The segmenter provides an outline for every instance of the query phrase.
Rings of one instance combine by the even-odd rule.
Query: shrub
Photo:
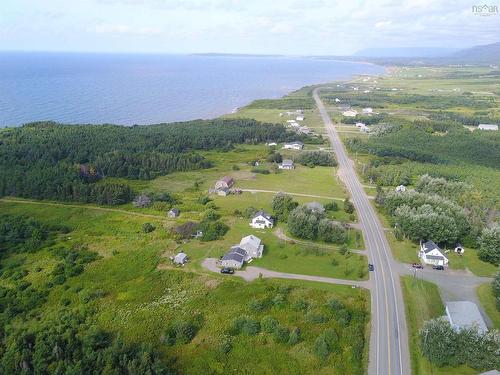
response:
[[[273,335],[274,340],[279,343],[286,343],[289,341],[290,333],[287,327],[280,325],[279,325],[275,327],[275,328]]]
[[[273,333],[276,328],[279,324],[279,322],[273,317],[269,315],[267,315],[262,318],[261,323],[261,327],[264,332],[269,333]]]
[[[500,225],[496,225],[491,228],[484,229],[481,236],[479,240],[480,245],[478,255],[481,260],[489,262],[496,265],[500,265]]]
[[[354,212],[354,205],[350,202],[349,198],[345,198],[344,202],[344,211],[349,214],[355,213]]]
[[[154,225],[150,223],[145,223],[142,225],[142,229],[144,233],[148,233],[152,232],[156,229],[155,225]]]
[[[498,271],[492,283],[492,291],[495,298],[496,303],[496,307],[500,312],[500,271]]]
[[[203,232],[202,241],[211,241],[216,240],[222,238],[226,234],[229,229],[227,225],[219,221],[211,222],[213,221],[209,221],[200,223],[200,228]]]
[[[247,316],[241,316],[233,321],[232,330],[233,334],[243,334],[252,336],[258,334],[260,331],[260,323],[256,320]]]
[[[337,163],[334,157],[331,153],[323,151],[302,151],[296,159],[297,162],[303,165],[306,165],[311,167],[316,166],[336,166]]]
[[[327,203],[324,206],[325,210],[330,211],[338,211],[339,208],[337,202],[332,201]]]
[[[272,204],[272,209],[275,217],[280,221],[286,222],[291,211],[297,207],[298,203],[294,201],[291,196],[283,193],[278,193],[273,197]]]
[[[270,172],[268,169],[257,168],[253,168],[251,171],[251,172],[261,174],[267,175],[271,173]]]
[[[173,323],[167,330],[162,340],[168,345],[182,344],[186,344],[192,341],[196,334],[198,329],[193,323],[185,321],[180,320]]]
[[[298,327],[294,327],[296,328],[293,328],[289,335],[288,344],[288,345],[292,346],[297,344],[300,341],[301,335],[300,329]]]

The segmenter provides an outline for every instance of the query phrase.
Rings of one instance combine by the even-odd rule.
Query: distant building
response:
[[[347,110],[343,112],[342,115],[346,117],[354,117],[358,114],[357,111],[353,110]]]
[[[367,126],[363,124],[363,126],[360,126],[359,129],[361,132],[368,133],[370,132],[370,128]]]
[[[184,265],[188,260],[188,256],[184,252],[180,252],[174,257],[173,261],[175,264]]]
[[[255,229],[259,229],[272,228],[274,224],[274,221],[270,214],[262,210],[260,211],[259,211],[254,215],[250,224],[251,227]]]
[[[325,208],[324,207],[321,203],[317,202],[311,202],[306,204],[306,207],[312,211],[315,212],[322,214],[325,212]]]
[[[459,330],[463,328],[469,328],[476,327],[479,331],[484,333],[488,331],[487,327],[476,304],[472,302],[468,301],[456,301],[452,302],[446,302],[446,315],[448,320],[450,324],[454,329]]]
[[[233,186],[234,182],[233,178],[232,178],[228,176],[224,176],[224,177],[217,181],[215,185],[215,189],[217,190],[225,188],[229,188]]]
[[[217,194],[217,195],[222,196],[226,196],[230,194],[230,192],[229,188],[221,188],[216,190]]]
[[[303,121],[304,120],[304,116],[297,116],[296,119],[298,121]]]
[[[278,164],[278,167],[279,169],[290,170],[295,168],[293,161],[289,159],[283,159],[282,163]]]
[[[238,246],[233,246],[228,253],[225,254],[221,260],[221,266],[230,268],[239,269],[243,266],[245,259],[247,255],[246,251]]]
[[[373,111],[374,110],[370,107],[365,107],[367,108],[363,108],[362,111],[365,114],[371,114]]]
[[[494,131],[498,131],[498,125],[494,124],[479,124],[478,127],[479,130],[485,130]]]
[[[304,143],[300,141],[296,141],[294,142],[285,143],[283,147],[285,149],[287,149],[302,150],[304,146]]]
[[[427,264],[434,265],[444,266],[448,264],[448,258],[443,254],[441,250],[433,241],[430,240],[426,242],[420,241],[420,247],[419,256],[422,261]]]
[[[361,122],[356,122],[355,125],[357,128],[361,128],[366,126],[367,125]]]
[[[168,217],[173,218],[177,218],[180,214],[180,210],[177,208],[172,208],[168,213]]]
[[[267,143],[267,146],[277,146],[277,143],[275,142],[271,142]]]
[[[342,101],[338,98],[335,98],[335,102],[338,103]]]
[[[406,191],[406,187],[404,185],[400,185],[396,187],[395,191],[399,193],[401,192],[405,192]]]

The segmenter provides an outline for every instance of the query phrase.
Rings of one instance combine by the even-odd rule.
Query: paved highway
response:
[[[371,273],[371,332],[368,374],[376,375],[406,375],[411,373],[407,331],[403,298],[398,273],[393,271],[395,264],[381,223],[365,192],[356,174],[353,162],[348,157],[342,142],[318,94],[321,88],[317,88],[313,91],[313,95],[325,126],[339,165],[338,174],[350,192],[352,200],[358,214],[370,262],[374,264],[375,271]]]

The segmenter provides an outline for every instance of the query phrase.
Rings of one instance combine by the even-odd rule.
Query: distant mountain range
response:
[[[447,48],[372,48],[360,50],[348,58],[350,60],[358,60],[361,58],[368,61],[381,64],[427,65],[428,64],[438,65],[463,64],[480,65],[499,64],[500,60],[500,42],[491,44],[476,46],[460,50]]]

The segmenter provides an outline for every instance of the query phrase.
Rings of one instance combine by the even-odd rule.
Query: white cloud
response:
[[[159,28],[151,27],[135,27],[127,25],[119,24],[99,24],[89,29],[89,31],[94,32],[98,34],[114,34],[137,35],[151,35],[160,34],[164,31]]]
[[[380,21],[376,23],[375,24],[375,28],[379,29],[386,28],[392,25],[392,21],[391,20],[388,20],[384,21]]]

